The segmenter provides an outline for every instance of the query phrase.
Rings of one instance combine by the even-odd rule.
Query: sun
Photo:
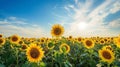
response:
[[[81,22],[78,24],[78,28],[82,30],[86,29],[87,25],[85,22]]]

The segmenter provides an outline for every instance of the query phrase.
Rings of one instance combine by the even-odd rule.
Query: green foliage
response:
[[[115,67],[120,66],[120,48],[117,48],[114,43],[109,44],[113,49],[114,54],[115,52],[115,58],[114,62],[109,65],[105,62],[102,62],[100,58],[99,59],[98,50],[99,50],[104,46],[106,45],[95,44],[94,48],[89,49],[85,48],[83,43],[82,42],[80,43],[76,41],[72,41],[65,39],[67,38],[62,37],[62,39],[58,40],[52,39],[48,45],[47,44],[47,43],[40,45],[44,50],[45,51],[44,56],[44,57],[41,62],[36,63],[32,63],[28,61],[26,55],[26,51],[22,51],[20,50],[21,46],[22,45],[18,45],[12,44],[8,41],[10,40],[6,40],[6,42],[3,47],[0,47],[0,67],[96,67],[97,64],[101,64],[101,66],[103,66],[108,67],[106,66]],[[70,47],[70,52],[66,54],[60,52],[59,48],[62,43],[65,43],[69,45]],[[24,44],[25,42],[28,46],[30,42],[27,42],[25,39],[24,42]],[[54,48],[53,49],[49,49],[46,47],[51,47],[54,46]],[[63,47],[62,50],[65,51],[66,51],[66,48]]]

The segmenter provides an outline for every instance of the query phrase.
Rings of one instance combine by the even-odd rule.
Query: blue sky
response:
[[[57,23],[60,24],[64,26],[65,30],[64,36],[70,36],[68,35],[79,36],[87,37],[92,36],[118,36],[116,35],[120,34],[120,0],[9,0],[0,0],[0,33],[4,34],[5,36],[9,36],[13,34],[17,34],[21,36],[28,37],[41,37],[45,36],[47,37],[51,37],[50,33],[51,27],[52,25]]]

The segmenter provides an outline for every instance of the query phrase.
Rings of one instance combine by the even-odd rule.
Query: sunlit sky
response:
[[[0,33],[3,34],[5,35],[3,36],[9,36],[13,34],[17,34],[21,36],[28,37],[51,37],[50,31],[53,24],[60,24],[64,26],[65,30],[63,37],[64,36],[70,36],[68,35],[77,36],[89,37],[92,36],[118,36],[116,35],[120,34],[120,0],[0,0]]]

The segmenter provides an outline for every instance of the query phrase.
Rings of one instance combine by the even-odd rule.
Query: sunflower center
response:
[[[57,35],[61,34],[61,29],[60,28],[56,28],[54,31],[55,34]]]
[[[104,43],[104,41],[101,41],[101,43]]]
[[[26,49],[27,48],[26,45],[22,45],[22,49]]]
[[[23,42],[21,41],[19,41],[19,44],[23,44]]]
[[[97,39],[96,42],[98,42]]]
[[[104,51],[102,54],[105,59],[111,59],[111,55],[108,51]]]
[[[0,38],[0,44],[4,43],[3,42],[2,38],[1,40]]]
[[[78,41],[81,41],[81,38],[78,38]]]
[[[107,39],[103,39],[106,41],[107,41]]]
[[[18,39],[15,35],[13,38],[12,36],[12,41],[17,41]]]
[[[1,35],[0,35],[1,38],[3,36]]]
[[[30,52],[31,57],[34,58],[38,58],[40,53],[38,49],[34,48],[32,48]]]
[[[87,46],[91,46],[92,44],[92,42],[88,40],[87,39],[86,44]]]
[[[42,42],[44,42],[43,38],[41,41]]]

